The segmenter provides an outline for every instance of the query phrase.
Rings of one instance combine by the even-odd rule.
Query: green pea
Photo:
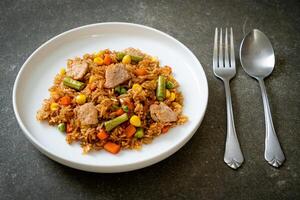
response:
[[[138,128],[135,134],[135,137],[138,138],[142,138],[144,136],[144,132],[143,128]]]
[[[126,94],[127,92],[126,88],[122,87],[121,86],[120,93],[121,94]]]
[[[166,87],[168,89],[173,89],[174,88],[174,84],[172,82],[168,81],[167,80]]]
[[[129,110],[128,106],[124,105],[123,104],[122,109],[125,110],[123,111],[127,113]]]
[[[57,128],[58,128],[59,131],[64,132],[66,131],[66,128],[65,123],[60,123]]]
[[[119,86],[115,87],[115,91],[118,93],[120,93],[121,89],[121,88],[122,87]]]
[[[121,52],[117,52],[116,57],[118,61],[121,61],[125,55],[125,53]]]

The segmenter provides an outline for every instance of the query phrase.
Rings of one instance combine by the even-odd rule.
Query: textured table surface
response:
[[[163,199],[300,199],[300,92],[300,56],[300,5],[299,1],[209,1],[139,1],[49,1],[42,1],[0,1],[0,8],[0,83],[0,123],[0,199]],[[209,88],[209,101],[207,111],[203,122],[192,139],[180,150],[168,159],[149,167],[132,172],[116,174],[98,174],[83,172],[60,165],[43,155],[26,139],[16,121],[12,107],[12,90],[15,78],[21,66],[29,55],[40,45],[54,36],[69,29],[88,24],[109,21],[121,21],[142,24],[159,29],[175,37],[191,49],[201,62],[208,78]],[[261,97],[257,82],[246,75],[238,62],[237,75],[231,83],[234,113],[236,124],[236,128],[245,159],[243,167],[235,172],[223,163],[223,155],[226,125],[226,115],[223,83],[215,78],[212,71],[212,51],[214,27],[232,26],[235,33],[236,51],[245,33],[254,28],[258,28],[267,34],[274,46],[276,54],[276,68],[266,82],[275,127],[287,159],[280,169],[271,168],[264,160],[264,117]]]

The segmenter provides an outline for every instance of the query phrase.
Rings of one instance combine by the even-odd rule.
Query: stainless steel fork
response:
[[[214,74],[224,82],[226,98],[227,118],[227,133],[225,149],[224,160],[227,165],[234,169],[240,167],[244,160],[238,140],[235,129],[233,113],[232,107],[231,94],[230,90],[229,81],[235,76],[236,72],[235,59],[233,37],[233,32],[231,27],[230,30],[230,44],[228,44],[228,32],[226,27],[225,32],[225,44],[223,44],[222,29],[221,27],[219,36],[220,38],[218,43],[218,28],[216,28],[215,31],[214,45],[213,56],[213,68]],[[222,55],[224,51],[224,56]]]

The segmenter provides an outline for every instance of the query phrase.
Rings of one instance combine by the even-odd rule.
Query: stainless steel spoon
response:
[[[265,142],[265,151],[264,155],[269,164],[275,167],[279,167],[285,159],[285,157],[281,148],[277,137],[274,128],[265,86],[264,82],[264,78],[270,75],[274,68],[275,62],[275,57],[273,48],[270,41],[264,33],[256,29],[254,29],[246,35],[241,44],[240,49],[240,60],[243,68],[249,75],[258,80],[261,90],[264,108],[265,118],[266,131]]]

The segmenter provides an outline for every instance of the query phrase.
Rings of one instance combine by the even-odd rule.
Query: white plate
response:
[[[190,50],[181,43],[172,37],[162,32],[152,28],[140,25],[127,23],[102,23],[79,27],[63,33],[51,39],[38,48],[26,61],[19,72],[14,85],[13,94],[13,103],[15,114],[20,126],[29,140],[43,153],[54,160],[65,165],[82,170],[96,172],[119,172],[128,171],[145,167],[160,161],[171,155],[183,146],[193,135],[199,126],[204,116],[208,99],[208,87],[206,77],[203,68],[197,59]],[[48,89],[52,84],[54,77],[58,72],[60,68],[66,66],[67,59],[82,55],[88,52],[95,52],[101,49],[108,48],[114,50],[121,50],[128,47],[133,47],[138,48],[147,53],[158,57],[162,65],[168,65],[172,67],[175,77],[179,82],[181,86],[180,88],[185,98],[184,104],[184,114],[189,117],[189,122],[184,125],[171,129],[168,133],[158,137],[150,145],[144,145],[141,151],[132,150],[123,150],[118,155],[113,155],[104,151],[93,152],[86,155],[82,155],[82,150],[79,144],[68,145],[65,140],[65,135],[61,133],[54,127],[49,126],[47,123],[41,123],[36,120],[36,112],[40,107],[43,100],[49,97]]]

